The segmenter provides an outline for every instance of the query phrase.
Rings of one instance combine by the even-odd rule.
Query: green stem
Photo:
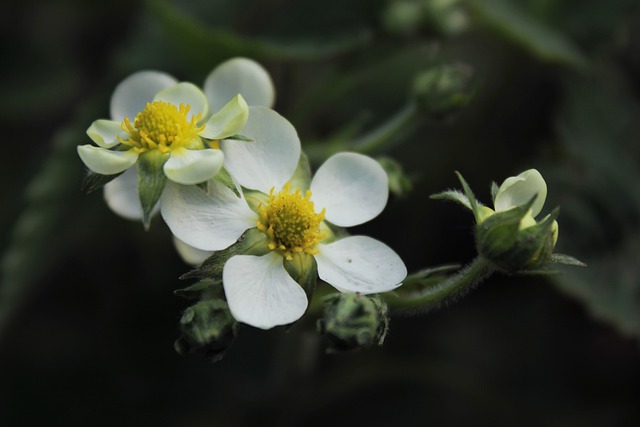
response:
[[[391,293],[381,294],[391,310],[425,310],[441,304],[451,298],[459,295],[470,289],[492,274],[495,270],[487,260],[479,256],[459,272],[445,280],[437,285],[428,288],[418,293],[406,295],[399,295]]]
[[[382,151],[397,141],[399,136],[409,132],[417,123],[420,116],[418,113],[418,108],[415,102],[409,102],[391,118],[377,128],[353,142],[352,148],[360,153],[369,154]]]

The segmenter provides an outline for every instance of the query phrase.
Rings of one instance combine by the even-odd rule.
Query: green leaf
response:
[[[154,150],[143,153],[139,157],[137,163],[139,196],[143,211],[143,222],[145,229],[149,228],[151,218],[153,211],[159,200],[165,187],[167,179],[163,169],[164,163],[168,160],[170,155]]]
[[[517,44],[544,61],[561,64],[574,68],[587,68],[588,61],[578,48],[571,41],[553,29],[533,19],[510,2],[503,0],[475,0],[468,3],[471,7],[477,19],[487,27],[502,35],[509,40]]]
[[[557,120],[559,137],[567,163],[545,169],[549,190],[549,196],[562,203],[563,214],[560,229],[558,245],[562,252],[574,254],[587,261],[589,267],[578,269],[574,267],[560,268],[565,274],[552,278],[557,287],[583,304],[593,316],[610,324],[625,334],[640,339],[640,271],[637,266],[640,249],[640,172],[638,165],[640,153],[640,105],[636,97],[635,85],[606,62],[589,76],[567,79],[564,83],[564,98]]]
[[[149,0],[145,2],[153,15],[164,28],[175,43],[184,48],[182,51],[192,56],[194,61],[207,61],[206,67],[210,68],[214,63],[232,56],[243,56],[262,59],[293,60],[315,61],[359,48],[372,42],[372,34],[367,30],[361,30],[347,34],[331,37],[324,36],[313,40],[277,42],[258,38],[251,38],[217,28],[207,26],[193,17],[186,14],[172,3],[166,0]]]

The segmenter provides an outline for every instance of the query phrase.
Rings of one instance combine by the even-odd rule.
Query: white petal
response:
[[[305,313],[308,303],[306,294],[300,285],[292,279],[283,266],[283,257],[271,252],[263,256],[237,255],[228,260],[224,267],[223,274],[223,285],[231,313],[236,320],[261,329],[269,329],[275,326],[289,324],[299,319]]]
[[[184,262],[193,266],[197,266],[201,264],[215,252],[213,251],[204,251],[193,247],[185,243],[179,239],[174,236],[173,239],[174,245],[179,255]]]
[[[317,171],[313,179],[310,187],[315,208],[319,212],[322,208],[326,208],[325,219],[337,225],[347,227],[364,223],[376,217],[384,208],[388,199],[388,178],[386,173],[379,163],[369,157],[354,153],[338,153],[327,160]]]
[[[163,168],[166,176],[174,182],[185,185],[197,184],[209,180],[218,173],[223,163],[224,156],[221,150],[215,149],[191,150],[182,147],[177,149],[172,150],[169,160],[165,163]]]
[[[537,197],[531,209],[533,217],[537,216],[541,211],[545,201],[547,193],[547,186],[541,174],[536,169],[530,169],[514,177],[507,178],[500,187],[495,197],[494,204],[496,212],[505,211],[517,206],[527,204],[537,193]]]
[[[204,85],[204,92],[209,102],[212,111],[216,111],[221,108],[230,100],[239,93],[243,96],[249,105],[272,107],[274,103],[275,95],[274,85],[268,72],[258,63],[249,59],[240,57],[231,59],[221,64],[212,71],[206,79]]]
[[[188,121],[193,115],[202,114],[202,120],[209,112],[208,103],[204,94],[198,87],[191,83],[185,82],[181,82],[163,90],[157,93],[153,100],[156,101],[165,101],[179,107],[181,103],[190,106],[190,110],[187,116]]]
[[[207,120],[205,128],[199,134],[200,136],[211,139],[223,139],[234,135],[240,133],[243,129],[248,119],[249,111],[247,104],[241,95],[237,95],[222,108]]]
[[[113,151],[90,145],[83,145],[77,147],[78,154],[86,166],[93,172],[104,175],[113,175],[124,171],[136,163],[138,155],[133,150],[123,151]]]
[[[177,80],[168,74],[156,71],[141,71],[131,75],[117,85],[111,98],[110,108],[111,118],[115,121],[122,122],[126,116],[133,122],[136,115],[143,110],[148,102],[152,102],[155,95],[162,90],[177,84]]]
[[[100,147],[108,149],[113,147],[119,144],[118,136],[120,136],[124,139],[126,139],[128,134],[122,130],[120,122],[109,120],[100,119],[93,122],[87,130],[87,135]]]
[[[406,276],[407,272],[405,265],[398,255],[391,249],[380,241],[364,236],[350,236],[326,245],[318,245],[319,253],[315,255],[317,263],[319,277],[337,289],[342,292],[358,292],[364,294],[383,292],[394,289],[399,286]]]
[[[182,186],[168,181],[161,200],[161,212],[165,221],[174,235],[186,243],[198,249],[209,251],[221,250],[226,248],[237,241],[240,236],[249,228],[255,227],[258,217],[248,206],[244,198],[239,198],[229,189],[214,181],[210,181],[208,193],[196,186]]]
[[[249,118],[241,134],[255,140],[251,142],[234,141],[226,140],[221,142],[221,147],[225,155],[225,166],[232,176],[244,187],[268,193],[272,187],[280,188],[290,179],[298,164],[301,149],[300,142],[295,128],[284,118],[274,111],[265,107],[249,107]]]
[[[136,220],[142,219],[143,215],[142,208],[140,203],[138,191],[137,172],[136,168],[131,168],[115,179],[106,184],[104,188],[104,194],[105,200],[109,207],[117,214],[127,219]],[[155,206],[152,215],[155,215],[159,209],[159,205]]]

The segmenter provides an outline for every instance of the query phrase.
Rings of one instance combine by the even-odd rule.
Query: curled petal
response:
[[[212,180],[209,184],[209,192],[205,191],[196,186],[183,186],[168,182],[163,193],[161,201],[161,212],[165,221],[174,235],[189,245],[201,250],[211,251],[222,250],[235,243],[246,230],[256,226],[257,214],[249,208],[244,198],[238,198],[232,190]]]
[[[368,294],[388,291],[397,288],[407,275],[407,270],[402,260],[391,248],[379,241],[366,236],[350,236],[326,245],[319,245],[319,253],[315,255],[317,263],[319,277],[337,289],[342,292],[357,292],[363,294]]]
[[[134,168],[130,168],[121,175],[116,178],[105,185],[104,190],[104,197],[107,204],[115,213],[127,219],[136,220],[142,219],[143,215],[142,209],[138,193],[138,181],[137,170]],[[156,207],[152,214],[157,213],[159,207]]]
[[[525,205],[535,196],[537,196],[532,206],[531,210],[534,217],[538,215],[542,209],[547,195],[547,186],[541,174],[536,169],[530,169],[514,177],[507,178],[499,188],[494,201],[496,212],[505,211],[517,206]]]
[[[143,110],[148,102],[152,102],[156,94],[161,91],[176,84],[177,80],[168,74],[156,71],[141,71],[131,75],[118,84],[115,89],[111,99],[110,108],[111,117],[114,121],[121,122],[128,116],[132,121],[139,112]]]
[[[112,151],[102,148],[89,145],[77,146],[77,151],[81,159],[90,170],[96,173],[104,175],[111,175],[121,173],[136,163],[138,156],[133,150],[123,151]]]
[[[171,156],[168,161],[164,164],[164,172],[167,177],[174,182],[185,185],[197,184],[208,180],[212,178],[216,175],[222,166],[224,157],[222,151],[217,149],[191,150],[181,147],[171,151]]]
[[[239,93],[243,96],[248,105],[272,107],[275,99],[275,92],[273,83],[269,74],[261,65],[250,59],[237,57],[222,63],[209,74],[205,81],[203,89],[212,110],[215,111],[221,108],[230,100]]]
[[[193,266],[197,266],[201,264],[215,252],[213,251],[204,251],[193,247],[185,243],[179,239],[174,236],[173,241],[175,248],[182,260],[186,263]]]
[[[265,107],[249,107],[249,117],[242,134],[254,140],[253,142],[248,142],[228,140],[221,141],[221,148],[225,154],[225,167],[229,172],[243,187],[268,193],[272,187],[281,188],[292,176],[298,164],[301,152],[300,141],[294,127],[284,118],[274,111]]]
[[[283,267],[283,257],[271,252],[263,256],[237,255],[228,260],[224,267],[223,274],[223,285],[231,313],[236,320],[261,329],[269,329],[276,326],[289,324],[299,319],[304,313],[308,305],[306,294],[300,285],[292,279]]]
[[[211,139],[223,139],[232,136],[241,132],[247,121],[249,113],[247,104],[241,95],[238,94],[216,113],[207,120],[204,130],[200,132],[200,136]]]
[[[87,130],[87,135],[100,147],[108,149],[112,148],[119,144],[118,136],[121,136],[126,139],[127,133],[122,130],[120,122],[110,120],[100,119],[93,122]]]
[[[312,197],[317,211],[326,208],[325,218],[336,225],[347,227],[364,223],[376,217],[384,208],[388,199],[388,178],[386,173],[379,163],[367,156],[354,153],[338,153],[327,160],[317,171],[311,184]]]
[[[162,101],[170,103],[176,106],[180,106],[180,104],[189,105],[190,109],[186,119],[191,120],[191,117],[196,115],[201,114],[203,119],[208,113],[209,109],[207,100],[203,92],[198,87],[191,83],[185,82],[181,82],[165,89],[157,93],[153,99],[155,101]]]

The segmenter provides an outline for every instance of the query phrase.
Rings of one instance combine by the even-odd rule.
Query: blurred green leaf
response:
[[[610,68],[600,68],[589,78],[572,78],[565,82],[565,101],[558,120],[559,130],[568,161],[551,170],[549,176],[549,193],[562,208],[559,242],[564,245],[563,251],[576,255],[587,262],[588,268],[564,268],[565,274],[553,279],[559,288],[583,302],[594,316],[615,325],[622,332],[640,339],[640,272],[637,266],[640,249],[640,174],[638,168],[640,129],[640,107],[624,75]]]
[[[177,45],[184,47],[183,51],[192,57],[193,61],[206,61],[208,67],[230,56],[246,56],[261,59],[296,60],[307,61],[319,60],[356,49],[371,42],[373,36],[367,29],[334,36],[324,36],[312,40],[278,41],[247,37],[225,30],[209,27],[184,13],[168,0],[148,0],[146,3],[150,11]]]
[[[502,0],[475,0],[468,2],[477,19],[490,29],[500,34],[507,39],[519,45],[544,61],[561,64],[574,68],[585,68],[589,62],[573,42],[554,29],[536,21],[508,1]]]

